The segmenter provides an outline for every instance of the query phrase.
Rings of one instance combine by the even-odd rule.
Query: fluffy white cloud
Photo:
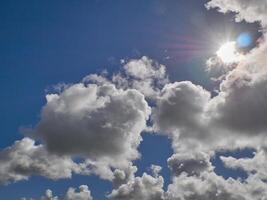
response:
[[[5,184],[22,180],[27,180],[30,176],[35,175],[39,175],[47,177],[53,179],[66,178],[70,178],[73,171],[80,171],[79,166],[75,163],[67,156],[59,156],[51,154],[47,151],[43,145],[35,145],[34,141],[28,138],[25,138],[20,141],[15,142],[15,144],[5,149],[0,152],[0,184]]]
[[[79,191],[75,191],[75,188],[69,188],[67,192],[66,197],[65,199],[68,200],[93,200],[93,198],[92,198],[90,190],[89,191],[88,186],[84,185],[82,185],[79,187]]]
[[[125,170],[118,169],[114,170],[113,174],[114,176],[113,181],[112,179],[113,187],[116,189],[122,185],[125,184],[131,180],[133,180],[135,176],[135,174],[137,171],[137,167],[135,166],[130,165],[129,167],[124,169]]]
[[[123,66],[125,70],[127,75],[131,76],[138,79],[145,80],[143,79],[153,78],[161,80],[166,78],[166,73],[165,66],[161,65],[145,56],[144,56],[140,59],[135,59],[131,60]]]
[[[151,111],[142,93],[134,89],[133,82],[138,79],[138,82],[146,82],[153,83],[154,89],[158,91],[157,86],[167,80],[165,72],[165,67],[145,57],[143,57],[139,60],[132,60],[124,65],[125,75],[120,77],[125,81],[129,81],[126,87],[118,87],[118,81],[115,85],[102,75],[90,75],[83,79],[83,83],[73,84],[64,84],[53,93],[46,96],[47,103],[43,108],[41,114],[41,120],[34,129],[24,130],[25,135],[42,141],[44,145],[35,145],[33,140],[26,138],[3,151],[1,155],[4,164],[1,167],[1,182],[6,183],[13,181],[23,180],[32,175],[40,175],[54,179],[70,177],[72,172],[83,174],[89,174],[94,173],[102,178],[115,181],[116,172],[121,171],[126,177],[125,182],[132,173],[127,169],[132,169],[131,161],[139,157],[137,147],[142,139],[140,134],[146,127],[146,123]],[[72,161],[71,156],[81,156],[85,158],[84,162],[77,164]],[[138,73],[135,68],[142,71],[142,74]],[[15,159],[14,153],[20,159]],[[39,159],[34,155],[40,154]],[[118,167],[117,171],[112,170]],[[148,85],[149,89],[152,85]],[[16,153],[20,150],[20,154]]]
[[[99,85],[107,84],[108,83],[116,85],[117,88],[126,89],[135,89],[142,93],[146,98],[152,99],[157,98],[157,96],[164,85],[169,82],[168,77],[166,73],[166,67],[147,57],[145,55],[139,59],[133,59],[124,64],[123,68],[120,72],[113,74],[113,75],[110,81],[106,76],[108,75],[106,71],[100,75],[96,74],[91,74],[87,76],[82,81],[86,83],[90,82],[95,83]]]
[[[202,154],[195,158],[192,154],[189,161],[188,156],[179,156],[175,155],[170,162],[174,162],[177,161],[177,167],[170,166],[173,174],[172,183],[168,185],[167,191],[163,191],[163,178],[158,174],[161,167],[155,166],[152,167],[153,176],[144,173],[142,177],[132,177],[128,182],[121,185],[112,191],[107,197],[111,199],[122,200],[135,200],[139,199],[154,200],[210,200],[266,200],[267,186],[265,182],[253,174],[243,181],[230,178],[226,179],[214,173],[213,169],[210,164],[207,156]]]
[[[127,166],[129,161],[138,158],[139,154],[137,148],[142,138],[140,134],[146,127],[146,121],[150,114],[150,108],[141,93],[133,89],[124,90],[115,88],[114,84],[107,84],[99,86],[95,84],[75,84],[56,94],[51,94],[47,95],[47,104],[42,108],[41,119],[36,128],[27,133],[32,137],[41,139],[45,144],[49,151],[62,155],[74,155],[82,156],[91,160],[90,165],[95,166],[105,164],[115,167]]]
[[[243,183],[238,180],[235,180],[230,178],[226,180],[212,172],[210,173],[204,173],[200,176],[188,176],[185,174],[173,178],[173,183],[169,185],[166,194],[166,200],[219,200],[253,200],[251,199],[266,200],[266,185],[263,184],[263,182],[249,180]]]
[[[195,85],[188,81],[178,82],[172,83],[165,85],[157,102],[157,106],[154,110],[153,116],[155,132],[162,130],[166,132],[179,132],[180,135],[184,132],[187,132],[187,134],[196,134],[200,135],[205,133],[200,133],[203,125],[204,120],[205,116],[203,115],[206,106],[209,101],[210,97],[210,93],[208,92],[200,86]],[[198,134],[194,131],[189,131],[189,129],[193,130],[198,128]]]
[[[127,76],[128,83],[129,86],[136,89],[141,92],[146,96],[152,98],[156,98],[161,88],[167,83],[168,83],[168,78],[166,75],[166,71],[165,66],[158,63],[144,56],[140,59],[134,59],[129,61],[129,62],[124,65],[124,69]]]
[[[135,200],[139,199],[152,200],[163,200],[164,198],[164,192],[163,187],[164,181],[163,177],[158,175],[160,168],[156,166],[153,166],[152,168],[154,176],[149,175],[145,173],[144,173],[142,177],[134,177],[130,179],[127,183],[123,184],[116,189],[113,190],[108,196],[109,199],[122,200]]]

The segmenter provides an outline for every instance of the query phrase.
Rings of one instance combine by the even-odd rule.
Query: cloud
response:
[[[254,1],[244,0],[223,1],[221,0],[210,0],[206,5],[209,9],[214,8],[218,8],[221,12],[225,13],[231,11],[235,12],[236,17],[239,19],[243,19],[249,22],[253,22],[258,21],[263,27],[263,34],[259,41],[259,45],[250,51],[238,65],[233,68],[230,73],[226,78],[221,85],[221,90],[222,96],[226,97],[233,95],[243,95],[239,99],[248,98],[248,103],[255,107],[253,104],[250,96],[258,97],[262,98],[262,96],[266,94],[265,88],[261,85],[264,85],[267,76],[266,71],[266,67],[267,59],[265,55],[267,51],[266,32],[266,26],[267,15],[265,11],[267,6],[267,2],[263,0]],[[262,102],[259,102],[259,106],[263,106]],[[254,99],[254,102],[259,101]],[[232,109],[231,105],[229,109]],[[262,94],[257,94],[257,92],[260,93]],[[241,92],[244,91],[244,94]]]
[[[144,173],[142,177],[134,177],[127,182],[116,189],[113,190],[108,196],[109,199],[124,200],[135,200],[139,199],[152,200],[164,200],[164,192],[163,187],[164,181],[163,177],[158,175],[159,169],[160,171],[159,167],[154,166],[152,167],[154,176],[149,175],[145,173]]]
[[[123,67],[127,75],[134,77],[134,78],[143,80],[146,79],[150,79],[152,78],[160,80],[161,79],[165,79],[166,77],[166,70],[164,65],[159,64],[151,59],[145,56],[144,56],[139,59],[135,59],[131,60],[127,63]]]
[[[172,155],[168,160],[168,165],[171,171],[173,176],[178,176],[183,173],[185,173],[189,175],[190,176],[199,176],[202,172],[211,171],[213,170],[213,168],[209,160],[210,159],[209,156],[206,155],[202,153],[196,154],[177,154],[179,153]]]
[[[66,198],[64,199],[69,200],[93,200],[93,198],[92,198],[90,190],[89,190],[87,185],[81,185],[78,192],[74,190],[76,189],[74,188],[69,188],[66,194]]]
[[[214,173],[211,164],[209,160],[217,150],[226,149],[232,150],[242,147],[249,147],[260,148],[266,146],[266,142],[265,138],[267,133],[266,120],[267,110],[265,101],[267,92],[266,87],[267,74],[266,71],[266,62],[267,44],[265,40],[266,35],[264,34],[259,46],[254,48],[246,55],[244,59],[234,66],[226,70],[221,78],[220,88],[217,96],[211,97],[209,92],[203,88],[190,82],[176,82],[165,85],[158,97],[152,116],[155,132],[166,134],[172,138],[172,145],[175,153],[172,157],[168,159],[168,164],[172,172],[173,180],[165,194],[165,199],[171,200],[212,199],[220,200],[225,199],[240,200],[265,199],[266,195],[266,183],[262,180],[266,175],[265,165],[263,163],[266,159],[264,151],[260,150],[253,159],[245,158],[238,159],[230,157],[223,157],[222,159],[227,167],[235,168],[242,168],[251,175],[243,182],[231,178],[226,180]],[[264,28],[266,21],[266,12],[260,12],[261,7],[266,6],[254,1],[228,1],[215,1],[208,4],[210,8],[220,6],[222,12],[233,11],[238,12],[237,16],[248,21],[252,22],[260,20]],[[239,3],[249,4],[253,4],[245,13],[244,6],[238,7]],[[257,12],[259,8],[258,19],[251,19],[250,17]]]
[[[25,138],[20,141],[15,142],[13,145],[5,149],[0,152],[0,184],[5,184],[22,180],[27,180],[30,176],[35,175],[39,175],[47,177],[55,180],[62,178],[70,178],[73,171],[79,171],[79,166],[75,163],[67,156],[59,156],[51,154],[47,151],[43,145],[35,145],[35,142],[31,139]]]
[[[173,175],[171,184],[169,184],[165,192],[163,188],[164,179],[158,173],[158,171],[152,176],[145,173],[140,177],[133,177],[128,182],[113,190],[108,196],[109,199],[124,200],[134,200],[138,199],[155,200],[207,200],[251,200],[253,199],[266,200],[267,188],[266,183],[255,176],[249,176],[245,181],[237,180],[230,178],[226,179],[214,173],[213,169],[209,164],[203,165],[204,162],[198,162],[202,159],[200,155],[199,158],[192,158],[189,162],[188,160],[184,161],[179,160],[180,163],[185,163],[184,171],[180,173],[174,172],[174,168],[172,168]],[[191,163],[196,166],[192,168],[188,167]],[[157,168],[160,169],[160,167],[153,167],[153,169]]]
[[[267,16],[265,11],[267,7],[266,1],[232,0],[234,1],[211,0],[206,5],[208,9],[215,8],[224,13],[231,12],[235,12],[236,20],[239,21],[244,20],[248,22],[258,22],[262,25],[263,33],[262,38],[260,38],[258,46],[253,49],[249,53],[245,55],[243,60],[229,70],[222,76],[223,78],[220,86],[219,95],[211,100],[210,104],[211,124],[221,129],[224,129],[232,133],[247,134],[247,140],[249,140],[253,137],[259,136],[259,138],[266,134],[266,122],[265,116],[267,112],[265,100],[267,91],[266,84],[267,77],[266,68],[267,59],[266,58],[267,49],[266,34]]]
[[[122,185],[125,184],[131,180],[133,180],[135,176],[135,174],[137,171],[138,170],[136,166],[129,166],[129,167],[123,170],[119,169],[115,169],[113,173],[114,177],[112,181],[113,185],[114,188],[116,189]]]
[[[47,189],[44,196],[41,196],[40,200],[58,200],[58,197],[57,196],[53,196],[53,194],[52,190],[48,189]]]
[[[267,112],[266,102],[265,100],[267,96],[267,77],[261,77],[253,75],[247,71],[243,70],[236,69],[232,71],[222,83],[220,92],[218,96],[214,98],[211,102],[212,106],[211,107],[212,111],[213,123],[215,123],[219,126],[222,126],[230,130],[251,135],[266,133],[267,128],[266,123],[267,122],[264,116],[266,116]]]
[[[67,190],[64,200],[93,200],[92,195],[91,197],[91,192],[88,187],[87,185],[81,185],[78,190],[77,192],[75,188],[71,187]],[[47,189],[44,195],[40,197],[40,200],[59,200],[61,199],[57,196],[54,196],[53,193],[53,191],[49,189]],[[22,200],[26,200],[28,199],[24,197],[20,199]],[[29,198],[29,200],[34,200],[33,198]]]
[[[204,89],[200,86],[194,85],[192,82],[186,81],[182,82],[178,82],[167,84],[163,89],[159,98],[158,97],[157,105],[153,113],[153,117],[155,131],[175,132],[179,131],[180,135],[183,132],[187,132],[187,134],[200,134],[202,133],[196,133],[193,131],[189,131],[189,129],[198,129],[200,131],[204,118],[203,114],[206,106],[209,101],[210,97],[210,93]]]
[[[266,12],[267,6],[267,2],[264,0],[250,1],[252,0],[211,0],[206,4],[207,8],[217,8],[218,10],[219,11],[223,13],[232,12],[236,13],[236,21],[246,20],[246,21],[251,23],[259,21],[263,26],[267,26],[267,16]]]
[[[146,97],[151,98],[156,98],[159,93],[161,88],[167,83],[169,82],[168,78],[166,74],[166,68],[165,66],[160,64],[145,56],[143,56],[143,57],[139,59],[135,59],[131,60],[123,66],[124,70],[125,70],[126,78],[128,81],[128,85],[133,88],[136,89],[145,95]],[[115,80],[117,79],[112,79]]]
[[[34,138],[41,139],[45,144],[49,151],[60,155],[81,156],[97,162],[110,164],[114,167],[121,165],[127,165],[129,161],[133,160],[139,157],[137,148],[142,138],[140,134],[146,127],[146,121],[150,114],[150,108],[141,93],[133,89],[128,89],[124,90],[115,88],[114,84],[107,84],[99,86],[95,84],[86,84],[78,83],[67,88],[60,93],[47,95],[47,104],[43,107],[40,121],[34,129],[27,132],[28,135]]]
[[[131,161],[137,159],[139,156],[137,149],[142,139],[141,132],[146,129],[146,123],[151,113],[151,109],[145,99],[155,97],[162,87],[168,80],[164,66],[144,56],[139,59],[134,59],[124,64],[123,71],[113,75],[110,79],[106,77],[109,73],[105,72],[99,75],[95,74],[88,75],[84,78],[81,83],[72,84],[65,84],[53,93],[46,95],[47,103],[42,109],[40,122],[32,129],[24,130],[24,134],[30,137],[43,142],[48,151],[58,155],[77,156],[82,157],[86,160],[79,166],[83,168],[81,173],[89,174],[94,173],[102,178],[110,180],[114,179],[114,169],[118,168],[126,171],[131,165]]]
[[[213,173],[203,173],[200,177],[194,176],[188,176],[185,174],[173,178],[173,183],[169,185],[166,194],[166,200],[196,200],[194,199],[201,200],[247,200],[256,199],[250,195],[252,191],[250,191],[246,184],[243,184],[237,180],[231,179],[226,180],[219,176]]]
[[[40,200],[59,200],[59,198],[58,197],[53,195],[53,191],[49,189],[48,188],[45,192],[45,194],[40,197]],[[21,200],[33,200],[35,199],[31,198],[22,197]]]
[[[267,44],[265,40],[266,35],[264,35],[259,45],[246,55],[245,58],[232,68],[227,70],[225,76],[223,76],[218,95],[212,98],[205,95],[206,91],[191,83],[185,85],[191,90],[178,87],[181,83],[169,84],[169,87],[165,86],[157,102],[157,106],[154,111],[153,115],[156,131],[167,134],[173,139],[173,146],[175,153],[168,161],[170,167],[173,175],[173,181],[169,186],[165,197],[169,200],[177,199],[186,200],[196,199],[200,200],[214,199],[218,200],[225,199],[241,200],[262,199],[266,199],[266,184],[263,179],[266,177],[266,167],[263,163],[266,159],[266,155],[264,150],[259,150],[256,154],[254,158],[244,158],[238,159],[231,157],[221,157],[226,166],[234,169],[241,168],[249,173],[249,177],[243,182],[229,178],[227,180],[215,174],[210,166],[205,164],[217,150],[224,149],[233,149],[243,146],[252,146],[255,148],[260,149],[267,145],[265,138],[267,133],[266,120],[267,111],[266,108],[266,83],[267,77],[266,68],[267,58],[266,60]],[[210,8],[213,7],[219,7],[222,12],[232,11],[237,12],[237,19],[244,19],[250,22],[260,21],[265,28],[266,23],[266,2],[254,1],[219,1],[213,0],[206,5]],[[200,152],[207,159],[198,159],[197,156]],[[253,15],[258,15],[254,19]],[[196,91],[191,89],[196,87]]]
[[[151,112],[151,109],[145,99],[144,94],[134,88],[129,82],[127,87],[118,87],[118,83],[110,81],[104,76],[107,72],[100,75],[93,74],[85,77],[81,83],[73,84],[60,84],[54,92],[46,96],[47,102],[41,112],[41,119],[34,129],[24,129],[23,132],[33,139],[25,138],[2,152],[2,158],[4,165],[1,166],[2,179],[1,182],[4,183],[28,179],[31,175],[39,175],[54,179],[63,178],[70,178],[73,172],[88,175],[94,173],[102,178],[115,181],[118,170],[125,174],[125,179],[120,183],[125,182],[132,176],[132,170],[134,171],[131,161],[139,157],[138,146],[142,140],[141,133],[146,127],[146,123]],[[124,76],[120,76],[126,81],[132,81],[137,80],[151,83],[155,89],[163,80],[166,81],[165,67],[146,57],[143,57],[139,60],[132,60],[125,64],[124,69]],[[77,164],[71,159],[76,156],[85,158],[82,162]],[[43,142],[43,144],[35,145],[34,139]],[[11,155],[17,156],[20,163],[16,162]],[[141,75],[135,71],[135,67],[142,71]],[[16,153],[20,150],[20,154]]]
[[[83,82],[91,82],[99,84],[103,84],[110,83],[115,84],[117,88],[126,89],[135,89],[142,93],[146,98],[152,99],[156,98],[161,89],[165,84],[169,82],[168,77],[166,73],[166,67],[147,57],[145,55],[139,59],[132,59],[123,65],[123,69],[117,73],[113,74],[110,81],[107,77],[108,73],[104,73],[101,75],[93,74],[86,76],[83,80]]]
[[[266,65],[267,61],[266,56],[267,48],[267,43],[263,42],[249,53],[246,58],[227,73],[220,84],[218,95],[211,98],[210,92],[199,86],[187,81],[181,82],[169,83],[164,87],[156,101],[156,106],[153,110],[152,118],[154,123],[154,131],[172,136],[173,142],[173,147],[175,151],[194,151],[199,150],[206,151],[220,149],[232,149],[247,146],[256,147],[265,143],[263,139],[267,132],[267,122],[265,117],[267,114],[266,100],[267,89],[266,84],[267,76]]]
[[[221,156],[221,159],[226,167],[234,169],[242,169],[248,173],[249,173],[250,176],[255,176],[259,179],[262,180],[267,179],[267,164],[266,159],[267,161],[267,153],[266,149],[260,149],[260,150],[256,152],[253,158],[240,158],[238,159],[233,157],[229,157]]]

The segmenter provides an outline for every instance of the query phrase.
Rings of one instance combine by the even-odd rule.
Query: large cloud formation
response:
[[[131,161],[139,157],[137,148],[142,138],[140,134],[146,127],[146,121],[150,114],[150,108],[145,100],[144,95],[135,89],[117,89],[114,85],[109,83],[102,85],[78,83],[68,87],[58,94],[51,94],[47,95],[47,104],[43,107],[40,121],[35,129],[27,132],[29,135],[44,142],[49,151],[59,155],[81,156],[87,159],[86,164],[93,168],[95,172],[100,173],[102,172],[106,174],[100,174],[103,178],[112,179],[112,173],[107,171],[110,166],[119,168],[128,166]]]
[[[136,148],[141,140],[140,133],[146,126],[146,121],[150,113],[150,109],[142,94],[136,90],[122,90],[116,89],[114,85],[108,85],[100,86],[93,84],[84,85],[82,84],[75,84],[66,89],[61,94],[51,94],[47,95],[47,102],[42,111],[41,120],[33,132],[34,136],[39,137],[44,141],[48,149],[54,152],[61,154],[87,155],[95,159],[101,157],[106,157],[111,156],[115,159],[121,160],[121,158],[132,159],[138,157],[138,153],[136,152]]]

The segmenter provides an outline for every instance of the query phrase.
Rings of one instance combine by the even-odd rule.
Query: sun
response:
[[[233,42],[228,42],[222,45],[216,53],[216,55],[220,58],[222,62],[226,64],[230,64],[238,62],[242,59],[242,55],[238,52],[236,46],[236,42],[232,41]]]

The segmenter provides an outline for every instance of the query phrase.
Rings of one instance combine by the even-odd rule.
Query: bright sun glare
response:
[[[242,55],[239,53],[238,52],[236,46],[236,42],[231,41],[233,42],[228,42],[222,45],[216,53],[218,57],[222,60],[223,63],[229,64],[237,62],[241,60],[242,59]]]

